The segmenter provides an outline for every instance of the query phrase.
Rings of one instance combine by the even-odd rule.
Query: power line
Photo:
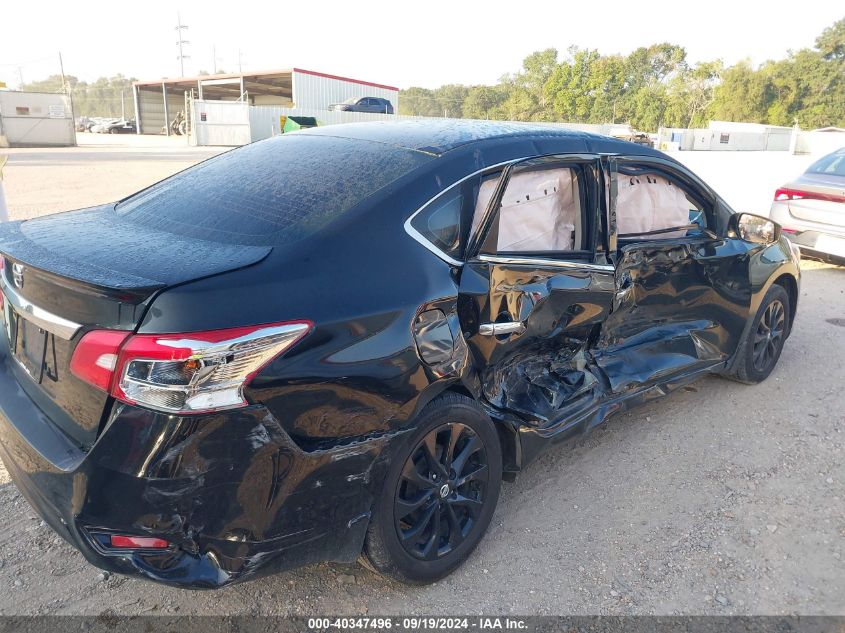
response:
[[[26,61],[23,61],[11,63],[0,63],[0,66],[5,67],[15,67],[24,66],[45,61],[52,60],[52,56]]]

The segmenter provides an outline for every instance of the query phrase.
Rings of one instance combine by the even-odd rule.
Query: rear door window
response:
[[[565,259],[589,257],[593,249],[593,234],[597,216],[598,200],[595,158],[569,158],[552,156],[530,160],[513,168],[498,202],[497,212],[485,230],[481,253],[490,255],[517,254],[534,254],[546,257],[560,257]]]

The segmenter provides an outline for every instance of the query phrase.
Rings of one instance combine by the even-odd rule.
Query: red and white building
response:
[[[219,74],[185,78],[135,82],[133,87],[139,134],[165,134],[166,123],[173,120],[178,112],[187,106],[187,96],[194,100],[239,102],[255,106],[274,106],[299,110],[327,111],[329,105],[354,97],[377,97],[387,99],[392,103],[395,113],[399,108],[399,89],[393,86],[298,68],[284,70]]]

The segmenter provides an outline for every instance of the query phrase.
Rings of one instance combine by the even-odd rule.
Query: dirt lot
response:
[[[453,576],[432,586],[410,588],[389,583],[356,566],[319,565],[215,592],[186,592],[120,576],[104,577],[38,519],[0,466],[0,614],[277,614],[352,613],[689,614],[845,614],[845,402],[842,361],[845,354],[845,269],[806,262],[795,329],[770,380],[753,388],[710,377],[674,395],[613,419],[580,446],[548,453],[512,484],[506,484],[489,534],[469,561]],[[6,177],[7,198],[14,218],[111,200],[214,153],[161,143],[158,147],[83,147],[65,150],[12,150]],[[722,153],[680,154],[738,208],[767,211],[773,189],[784,177],[800,172],[810,159],[777,155]],[[753,182],[738,177],[754,173]]]

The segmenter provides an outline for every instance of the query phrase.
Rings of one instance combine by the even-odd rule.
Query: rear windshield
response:
[[[430,160],[430,155],[369,141],[302,134],[291,134],[248,145],[213,158],[159,183],[119,203],[115,211],[133,222],[151,228],[196,238],[226,243],[273,246],[292,243],[311,235],[380,189]]]
[[[845,152],[838,152],[825,156],[814,163],[808,168],[807,173],[822,174],[827,174],[841,176],[845,176]]]

